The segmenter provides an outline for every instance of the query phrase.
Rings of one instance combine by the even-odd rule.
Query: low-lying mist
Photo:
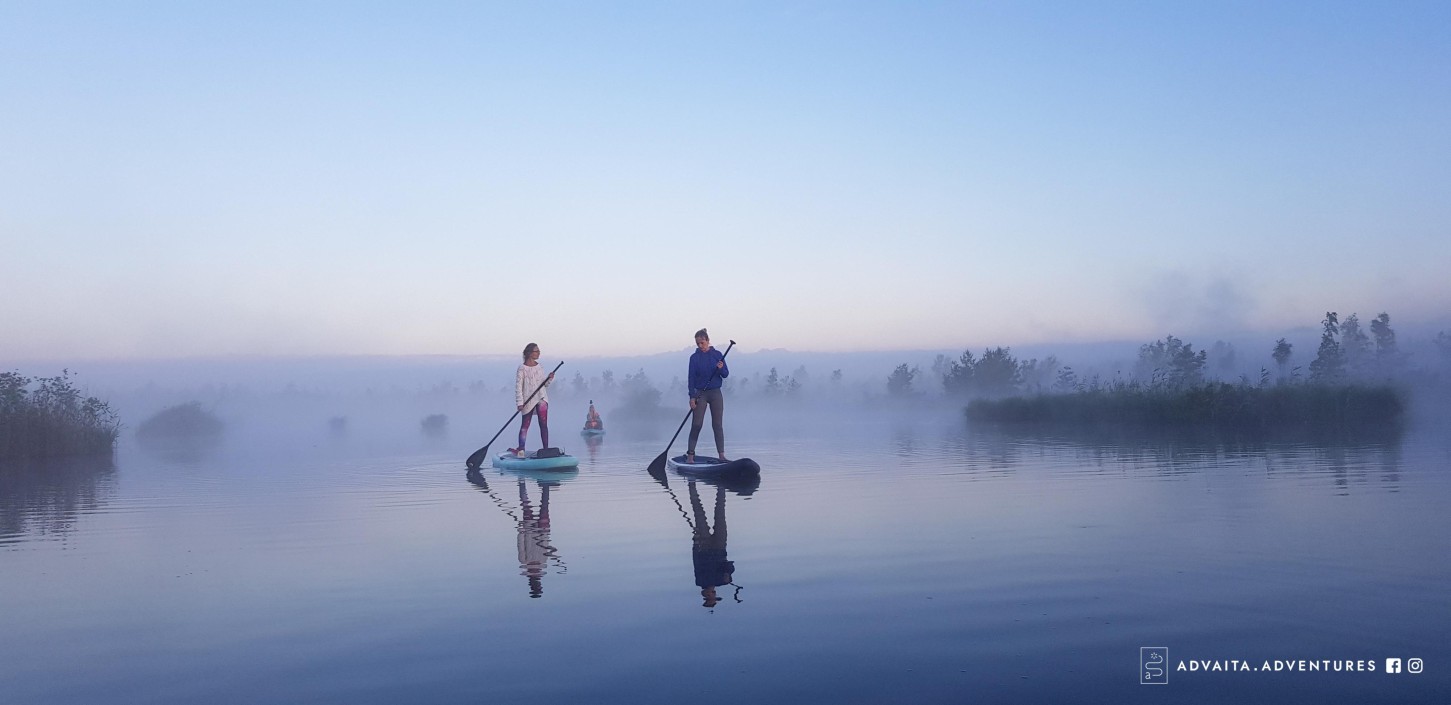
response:
[[[1318,332],[1308,329],[1273,340],[1217,338],[1207,344],[1170,337],[1146,343],[1109,343],[890,352],[817,353],[735,347],[725,385],[727,435],[734,440],[771,437],[797,430],[879,424],[964,423],[963,408],[974,398],[1070,393],[1095,385],[1155,385],[1221,382],[1260,387],[1320,382],[1390,384],[1406,393],[1416,414],[1447,409],[1445,390],[1451,377],[1451,333],[1398,342],[1384,313],[1363,327],[1353,315],[1341,320],[1331,312]],[[439,357],[235,358],[150,361],[72,361],[27,364],[24,373],[36,375],[67,367],[83,393],[104,399],[120,418],[122,443],[135,442],[146,423],[167,409],[185,408],[215,419],[219,427],[212,441],[187,440],[189,458],[240,446],[265,449],[344,448],[360,453],[466,453],[487,441],[509,421],[500,449],[510,444],[518,426],[513,387],[516,356]],[[662,442],[678,429],[688,407],[684,380],[688,350],[647,356],[566,360],[549,392],[551,444],[573,446],[592,402],[600,413],[610,438]]]

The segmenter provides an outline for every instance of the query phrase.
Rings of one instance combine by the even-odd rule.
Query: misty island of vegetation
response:
[[[221,435],[223,428],[222,421],[209,411],[202,407],[200,402],[192,401],[163,409],[141,423],[136,432],[139,438],[151,440],[212,438]]]
[[[44,378],[25,377],[16,372],[0,372],[0,460],[33,459],[74,455],[111,454],[119,431],[119,423],[116,415],[107,403],[93,397],[83,397],[71,382],[69,370],[64,370],[60,376]]]
[[[1399,423],[1404,409],[1401,381],[1407,371],[1406,356],[1399,350],[1386,313],[1372,320],[1368,337],[1354,313],[1341,323],[1336,312],[1328,312],[1322,323],[1323,332],[1315,360],[1310,365],[1308,378],[1301,376],[1299,367],[1289,367],[1293,347],[1283,338],[1278,340],[1271,353],[1277,369],[1262,368],[1257,381],[1244,376],[1234,382],[1205,379],[1206,350],[1194,351],[1192,345],[1173,336],[1141,346],[1131,379],[1078,379],[1071,368],[1062,368],[1048,393],[1016,395],[1033,369],[1013,359],[1006,348],[988,350],[976,361],[969,352],[949,367],[943,385],[976,394],[965,410],[970,419],[1001,424],[1064,427],[1172,429],[1190,427],[1250,433],[1383,427]],[[1444,332],[1436,340],[1438,347],[1451,348],[1451,340]]]

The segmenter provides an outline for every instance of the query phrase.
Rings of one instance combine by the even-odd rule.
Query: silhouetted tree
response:
[[[1046,388],[1051,386],[1056,375],[1059,363],[1055,356],[1049,355],[1042,360],[1034,359],[1021,362],[1019,368],[1021,382],[1025,391],[1041,393]]]
[[[641,367],[635,374],[626,373],[620,386],[624,396],[621,408],[630,411],[651,411],[659,407],[659,403],[662,396],[661,392],[655,388]]]
[[[947,375],[951,368],[951,361],[946,355],[938,353],[935,357],[931,367],[932,378],[939,383],[944,383]]]
[[[915,366],[909,367],[905,362],[897,367],[887,380],[887,389],[890,396],[903,397],[912,395],[912,380],[920,372]]]
[[[1360,325],[1357,314],[1353,313],[1340,324],[1340,339],[1342,352],[1346,373],[1354,377],[1359,377],[1368,373],[1372,360],[1371,341]]]
[[[1146,379],[1152,384],[1179,387],[1196,385],[1203,381],[1203,369],[1207,360],[1207,351],[1194,352],[1191,345],[1171,335],[1164,339],[1141,346],[1135,368],[1135,376],[1141,380]]]
[[[976,390],[979,394],[990,397],[1006,396],[1017,392],[1022,380],[1018,362],[1010,353],[1010,348],[997,347],[986,351],[976,365],[974,377]]]
[[[576,395],[581,396],[587,396],[588,392],[588,383],[581,373],[576,372],[571,384]]]
[[[1282,379],[1287,376],[1289,362],[1292,356],[1292,344],[1288,343],[1285,338],[1280,338],[1273,349],[1272,356],[1276,364],[1278,376]]]
[[[830,381],[833,386],[839,386],[843,379],[842,369],[836,369],[831,373]]]
[[[948,395],[959,396],[966,396],[973,392],[974,380],[977,362],[970,350],[964,352],[957,361],[949,363],[947,371],[943,377],[943,384],[944,390]]]
[[[1054,391],[1062,393],[1066,393],[1078,390],[1080,386],[1077,375],[1071,366],[1066,366],[1058,372],[1056,380],[1054,384]]]
[[[782,393],[784,388],[783,383],[775,367],[771,367],[765,382],[764,393],[769,396],[776,396]]]
[[[1371,322],[1370,327],[1375,343],[1375,365],[1378,375],[1385,376],[1393,376],[1399,374],[1404,364],[1404,357],[1398,348],[1395,332],[1391,329],[1389,313],[1382,312]]]
[[[1310,378],[1312,382],[1323,383],[1332,383],[1340,381],[1343,377],[1345,364],[1343,352],[1338,338],[1339,332],[1338,316],[1336,312],[1327,312],[1326,317],[1322,322],[1323,332],[1316,358],[1310,365]]]

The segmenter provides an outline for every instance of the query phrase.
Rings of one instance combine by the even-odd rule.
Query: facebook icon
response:
[[[1391,674],[1402,673],[1402,664],[1400,658],[1386,658],[1386,672]]]

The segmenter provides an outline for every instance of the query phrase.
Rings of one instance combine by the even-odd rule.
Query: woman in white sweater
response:
[[[523,349],[523,362],[516,370],[516,405],[522,416],[517,448],[509,449],[519,457],[525,457],[526,440],[533,416],[538,415],[542,447],[549,447],[549,433],[547,425],[548,411],[547,385],[554,379],[553,373],[545,373],[539,364],[540,350],[536,343],[530,343]],[[532,397],[528,397],[535,389],[539,390]]]

